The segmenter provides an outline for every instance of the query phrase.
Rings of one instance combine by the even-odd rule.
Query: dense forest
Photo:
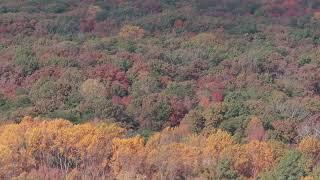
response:
[[[320,180],[320,0],[0,0],[0,179],[68,179],[72,180],[85,179],[169,179],[215,179]]]

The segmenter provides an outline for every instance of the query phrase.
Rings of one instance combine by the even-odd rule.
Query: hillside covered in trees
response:
[[[319,180],[320,173],[320,0],[0,0],[0,179],[162,179],[290,179]]]

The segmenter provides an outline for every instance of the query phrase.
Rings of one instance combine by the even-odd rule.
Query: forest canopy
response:
[[[111,177],[117,179],[318,179],[320,175],[320,49],[320,0],[23,0],[0,0],[0,179],[42,179],[56,177],[63,179],[91,179]]]

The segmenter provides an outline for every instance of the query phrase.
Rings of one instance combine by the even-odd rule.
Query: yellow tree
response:
[[[29,156],[34,158],[38,167],[42,167],[45,168],[51,166],[52,164],[56,164],[57,168],[63,172],[68,171],[71,165],[69,160],[59,152],[61,148],[57,142],[57,139],[61,136],[62,132],[65,128],[71,127],[73,125],[69,121],[61,119],[50,120],[37,120],[34,126],[26,130],[25,137],[25,142],[27,150]],[[46,173],[48,172],[43,172]]]
[[[51,166],[52,164],[56,164],[56,168],[62,170],[65,174],[74,168],[81,170],[83,175],[87,175],[95,177],[104,173],[108,173],[109,167],[109,160],[112,155],[112,140],[117,137],[122,137],[124,133],[124,129],[121,128],[114,124],[107,124],[103,123],[93,124],[89,123],[78,125],[73,125],[68,121],[60,119],[49,121],[39,121],[38,125],[27,130],[25,136],[28,153],[29,156],[34,158],[40,166]]]
[[[248,159],[247,163],[251,164],[250,165],[249,174],[254,177],[258,177],[256,176],[262,171],[270,169],[276,162],[276,157],[274,153],[274,151],[272,147],[269,143],[266,142],[252,141],[250,143],[243,145],[243,151]],[[239,167],[238,165],[238,169],[243,170],[241,166]]]
[[[236,144],[234,140],[230,134],[226,132],[219,129],[214,133],[209,136],[206,140],[206,143],[204,149],[204,153],[212,155],[212,156],[214,159],[218,159],[220,154],[228,148],[230,148],[234,146]]]
[[[320,161],[320,140],[317,138],[313,136],[310,136],[306,137],[300,142],[298,147],[301,152],[305,154],[315,163],[316,163]]]
[[[197,177],[199,172],[201,162],[200,157],[200,149],[196,147],[190,146],[183,143],[171,143],[169,144],[160,146],[151,150],[147,156],[146,166],[149,170],[149,175],[156,179],[172,179],[179,178],[183,177],[187,179],[191,179]]]
[[[145,32],[144,33],[144,29],[143,29],[138,26],[130,25],[126,25],[122,27],[119,33],[119,36],[122,38],[126,39],[130,38],[134,39],[138,39],[143,37]]]
[[[4,129],[0,135],[0,179],[8,179],[8,178],[16,176],[25,171],[27,171],[36,166],[33,160],[27,153],[24,141],[24,131],[19,125],[15,124],[9,124],[11,125],[6,125],[5,124]]]
[[[320,152],[320,140],[315,137],[311,136],[304,138],[299,144],[299,149],[304,153],[312,155],[318,155]]]
[[[94,177],[103,174],[109,173],[110,159],[112,155],[112,140],[115,138],[122,137],[124,134],[124,129],[121,128],[114,124],[106,124],[104,123],[96,125],[91,124],[87,123],[88,124],[76,125],[71,128],[66,130],[62,136],[60,142],[62,142],[60,148],[68,147],[65,152],[67,156],[73,158],[77,158],[79,162],[76,164],[83,173]]]
[[[113,151],[112,162],[111,164],[114,176],[120,179],[135,179],[139,177],[139,174],[142,178],[144,164],[145,154],[144,144],[144,140],[140,137],[134,137],[132,138],[124,139],[118,138],[114,139],[113,142]]]
[[[215,171],[218,163],[226,154],[230,154],[232,150],[236,145],[235,141],[234,140],[230,134],[226,132],[219,129],[215,132],[211,134],[205,139],[205,143],[202,148],[202,163],[205,170],[207,176],[211,177],[215,177],[216,176]]]

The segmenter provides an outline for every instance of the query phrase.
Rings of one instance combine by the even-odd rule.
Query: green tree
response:
[[[37,59],[34,53],[30,47],[20,46],[15,49],[15,64],[19,65],[21,68],[23,75],[26,76],[32,74],[35,70],[39,69],[39,64]]]
[[[217,179],[236,179],[238,177],[237,173],[232,167],[232,166],[231,162],[227,159],[223,159],[218,162],[216,173],[217,171]]]
[[[186,120],[187,124],[188,122],[190,127],[191,127],[192,132],[199,133],[200,133],[205,126],[205,120],[201,113],[202,112],[200,112],[196,110],[192,110],[185,116],[184,120]]]
[[[272,171],[267,173],[262,176],[262,179],[269,180],[273,179],[282,180],[300,180],[306,173],[303,167],[303,163],[304,161],[303,157],[301,153],[297,151],[289,151],[282,159],[279,163]]]
[[[59,96],[58,92],[59,88],[53,79],[43,78],[43,79],[39,79],[32,87],[30,93],[31,100],[33,105],[34,105],[35,109],[38,113],[43,114],[54,111],[56,109],[63,103],[63,96]]]
[[[172,111],[172,107],[170,105],[169,98],[166,96],[159,94],[155,93],[150,95],[143,99],[141,109],[141,113],[139,119],[142,126],[149,127],[152,129],[157,130],[161,128],[164,123],[168,120],[170,115]]]

